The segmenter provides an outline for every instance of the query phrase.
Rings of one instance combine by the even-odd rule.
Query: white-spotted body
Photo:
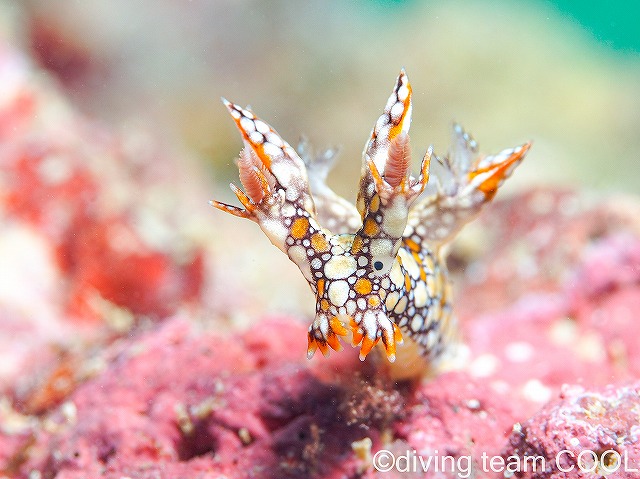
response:
[[[361,180],[355,207],[337,195],[325,184],[336,150],[327,150],[314,158],[306,142],[299,147],[301,156],[268,125],[250,111],[224,100],[244,139],[245,147],[238,163],[241,181],[247,193],[232,185],[244,209],[213,201],[214,206],[235,215],[256,221],[275,246],[287,254],[300,269],[316,297],[316,316],[308,330],[308,358],[318,349],[326,355],[330,348],[341,350],[339,337],[347,334],[346,323],[351,327],[353,345],[359,347],[362,361],[377,343],[382,342],[389,361],[396,360],[396,345],[403,343],[403,335],[416,343],[422,354],[429,360],[436,360],[445,349],[456,328],[451,309],[451,293],[442,248],[494,195],[498,188],[520,162],[530,147],[528,143],[492,156],[478,156],[476,143],[459,125],[454,126],[452,147],[447,157],[436,157],[429,148],[421,163],[420,173],[416,179],[410,173],[409,127],[411,120],[411,85],[402,70],[382,114],[377,121],[364,148]],[[437,173],[429,178],[430,165]]]

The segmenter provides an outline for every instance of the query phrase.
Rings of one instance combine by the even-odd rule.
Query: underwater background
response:
[[[634,2],[531,1],[335,1],[174,1],[138,2],[116,0],[0,2],[8,33],[26,45],[40,64],[54,73],[86,112],[122,130],[141,128],[155,130],[210,165],[211,178],[223,185],[236,177],[233,161],[241,144],[218,97],[249,105],[293,144],[304,133],[317,147],[341,146],[343,156],[330,180],[339,192],[352,199],[360,166],[361,149],[397,72],[404,66],[414,87],[413,143],[418,157],[432,143],[437,153],[444,154],[448,146],[451,121],[458,121],[479,140],[482,151],[491,152],[532,139],[535,144],[528,159],[506,189],[514,190],[525,184],[562,184],[596,192],[639,191],[640,111],[640,5]]]
[[[372,468],[372,455],[381,450],[476,458],[482,455],[553,458],[561,450],[592,449],[602,467],[607,449],[614,448],[640,470],[640,439],[637,413],[640,402],[640,187],[640,7],[637,2],[517,1],[158,0],[154,1],[0,0],[0,451],[0,478],[219,478],[382,477]],[[298,268],[279,252],[255,224],[217,211],[207,203],[211,198],[238,205],[227,183],[238,183],[237,157],[243,141],[219,97],[250,107],[293,145],[304,134],[316,148],[340,147],[340,157],[328,183],[347,199],[356,198],[362,149],[402,67],[411,79],[414,165],[431,143],[438,155],[446,155],[454,120],[475,136],[481,153],[491,154],[532,140],[528,155],[486,210],[445,247],[461,338],[451,362],[436,372],[418,361],[396,361],[397,371],[373,351],[363,363],[345,340],[343,351],[307,358],[309,325],[315,316],[315,300]],[[553,467],[523,477],[557,477]],[[477,471],[476,477],[507,477],[500,471]]]

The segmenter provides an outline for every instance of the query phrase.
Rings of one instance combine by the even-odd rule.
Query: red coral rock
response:
[[[404,420],[396,426],[396,436],[400,438],[391,447],[397,458],[403,456],[420,456],[426,460],[441,461],[443,457],[447,456],[461,462],[460,466],[466,466],[467,457],[474,468],[479,469],[482,454],[493,456],[499,454],[505,440],[518,416],[512,401],[505,401],[504,396],[497,395],[490,383],[478,381],[466,374],[457,372],[440,375],[432,381],[419,387]],[[441,463],[437,468],[433,461],[425,477],[441,477],[437,473],[442,471]],[[454,473],[447,462],[443,476],[452,476]]]
[[[521,470],[515,472],[514,477],[537,478],[572,478],[604,476],[611,477],[632,477],[640,471],[640,443],[637,410],[640,403],[639,382],[630,385],[617,387],[610,386],[603,389],[589,390],[579,387],[566,387],[559,398],[550,403],[528,420],[515,428],[503,453],[504,457],[516,457],[520,459]],[[524,470],[525,456],[543,458],[534,464],[529,458],[528,470]]]
[[[318,378],[303,359],[305,343],[299,343],[299,362],[279,361],[260,367],[260,354],[252,354],[244,340],[238,341],[205,331],[196,331],[184,320],[172,320],[157,330],[111,350],[109,366],[100,376],[78,387],[62,408],[51,415],[49,428],[32,431],[33,442],[25,456],[16,445],[9,461],[19,464],[18,471],[40,470],[44,477],[120,477],[124,475],[155,477],[177,471],[196,476],[198,472],[225,473],[238,477],[297,477],[313,475],[336,477],[360,467],[351,450],[351,443],[367,434],[375,436],[380,423],[361,416],[352,421],[344,420],[352,396],[364,384],[328,383]],[[262,334],[277,334],[283,321],[270,321],[261,325]],[[304,333],[303,327],[293,327],[295,333]],[[280,353],[271,347],[270,356]],[[341,373],[356,374],[352,368]]]
[[[92,318],[98,316],[99,308],[94,302],[97,296],[114,304],[125,308],[135,315],[163,317],[176,310],[181,301],[190,301],[197,298],[202,277],[202,258],[200,254],[188,265],[178,265],[165,253],[153,250],[143,245],[126,221],[118,219],[96,221],[85,217],[72,228],[76,233],[68,237],[58,250],[61,268],[69,282],[68,296],[69,312],[81,318]],[[117,239],[124,236],[130,243],[123,247]]]
[[[28,39],[32,56],[41,66],[57,77],[70,92],[87,88],[87,84],[96,84],[100,81],[104,82],[109,70],[108,66],[109,60],[104,54],[99,57],[97,52],[78,38],[68,34],[61,22],[52,15],[36,15],[28,15]]]
[[[580,203],[574,194],[539,191],[496,204],[496,209],[505,216],[487,214],[483,221],[491,224],[496,250],[489,252],[486,259],[469,259],[471,271],[485,271],[480,278],[467,277],[462,287],[460,306],[465,341],[471,351],[471,362],[467,368],[471,373],[515,394],[523,413],[529,414],[553,396],[563,384],[577,382],[587,387],[598,386],[637,378],[639,373],[637,338],[640,333],[640,326],[631,312],[637,310],[640,300],[640,253],[639,224],[633,212],[635,203],[627,200],[628,208],[620,209],[616,204],[603,202],[590,208]],[[531,204],[531,198],[546,198],[543,218],[539,218],[531,211],[521,211],[523,205]],[[532,257],[537,273],[532,276],[522,273],[530,264]],[[541,230],[548,231],[547,240],[540,243]],[[497,301],[491,306],[487,303],[495,294]],[[473,306],[486,313],[471,312]],[[512,225],[519,235],[511,232]]]
[[[166,187],[175,179],[175,165],[150,142],[136,151],[126,146],[128,139],[111,135],[70,108],[51,85],[39,80],[41,74],[30,70],[29,61],[0,41],[0,75],[2,79],[0,107],[0,184],[0,222],[3,232],[0,241],[0,346],[5,356],[0,367],[0,393],[15,403],[14,410],[30,414],[45,414],[60,404],[87,376],[83,363],[89,349],[97,344],[108,344],[120,334],[146,319],[160,320],[200,300],[203,288],[205,255],[202,245],[187,236],[176,214],[150,203],[159,190],[167,190],[166,197],[170,198],[172,190]],[[171,232],[174,243],[157,234],[156,230]]]
[[[104,300],[135,315],[160,318],[173,313],[182,305],[199,298],[203,282],[203,251],[199,245],[191,244],[189,254],[174,251],[173,245],[153,243],[153,234],[141,231],[140,222],[151,217],[151,224],[166,223],[168,215],[144,205],[141,200],[146,193],[168,181],[149,174],[148,170],[155,166],[143,164],[123,151],[120,142],[63,105],[54,92],[36,83],[27,68],[2,46],[0,53],[0,70],[15,70],[10,76],[17,84],[8,86],[8,100],[0,106],[0,136],[4,140],[1,156],[3,189],[0,199],[4,219],[27,224],[43,235],[57,251],[60,273],[65,282],[69,315],[80,319],[105,318]],[[162,161],[158,156],[148,151],[149,161]]]
[[[521,194],[508,201],[497,201],[491,204],[478,220],[467,227],[473,233],[454,245],[450,261],[453,270],[464,274],[463,295],[472,298],[456,306],[457,313],[463,318],[475,316],[480,312],[498,310],[533,292],[554,292],[563,286],[582,262],[591,245],[610,236],[623,235],[628,239],[640,237],[640,206],[635,198],[614,198],[593,203],[588,201],[578,193],[566,190],[535,189]],[[607,274],[620,274],[612,269],[613,263],[604,264]]]

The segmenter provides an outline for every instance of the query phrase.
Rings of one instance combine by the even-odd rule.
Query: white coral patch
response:
[[[537,402],[541,404],[545,403],[551,398],[553,394],[552,390],[537,379],[530,379],[522,388],[522,392],[524,397],[532,401]]]
[[[73,173],[73,166],[67,160],[60,155],[54,154],[49,154],[38,164],[38,172],[41,179],[49,184],[56,185],[62,183],[71,177]]]
[[[349,286],[347,282],[343,280],[333,282],[329,285],[328,292],[331,303],[337,307],[343,306],[346,302],[348,298],[349,290]]]
[[[51,248],[45,237],[26,227],[8,223],[3,225],[3,230],[0,236],[0,255],[3,259],[0,263],[0,303],[3,309],[3,315],[8,310],[6,317],[22,318],[30,324],[23,324],[24,332],[16,327],[17,334],[26,336],[36,323],[43,321],[38,327],[51,327],[53,331],[56,327],[60,328],[57,317],[50,317],[56,311],[51,307],[56,304],[55,296],[60,284],[59,274]],[[4,364],[0,364],[0,375],[11,368],[12,356],[2,358]],[[27,350],[32,348],[26,344],[21,345]],[[6,344],[12,345],[7,334]],[[9,321],[8,331],[14,329]],[[56,338],[59,331],[55,331]]]
[[[352,256],[333,256],[326,264],[324,270],[326,278],[331,279],[343,279],[354,274],[357,268],[356,259]]]
[[[529,361],[533,356],[535,352],[534,348],[530,343],[521,341],[516,341],[510,343],[505,346],[504,351],[505,356],[508,360],[512,362],[521,363]]]
[[[475,377],[487,377],[492,375],[498,368],[500,364],[499,360],[495,355],[489,354],[482,354],[472,361],[468,368],[471,375]]]

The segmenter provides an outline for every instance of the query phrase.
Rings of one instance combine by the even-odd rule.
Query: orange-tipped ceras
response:
[[[418,177],[410,176],[411,157],[408,134],[411,118],[411,87],[405,72],[401,70],[392,93],[365,146],[356,207],[334,193],[324,182],[336,152],[329,150],[313,158],[306,144],[301,145],[299,154],[269,125],[258,118],[249,110],[223,100],[243,137],[244,147],[239,160],[240,179],[246,193],[231,185],[244,208],[213,201],[213,206],[257,223],[275,246],[281,249],[301,270],[316,297],[316,315],[308,331],[308,358],[318,349],[324,354],[341,348],[339,337],[346,335],[351,328],[353,346],[360,346],[360,359],[364,359],[378,342],[383,345],[389,361],[395,361],[397,345],[405,339],[417,342],[426,358],[433,360],[441,354],[455,326],[451,310],[451,293],[441,248],[492,199],[499,187],[521,161],[530,147],[529,143],[489,156],[478,155],[476,142],[457,124],[453,129],[453,143],[446,157],[436,157],[430,147],[423,159]]]

